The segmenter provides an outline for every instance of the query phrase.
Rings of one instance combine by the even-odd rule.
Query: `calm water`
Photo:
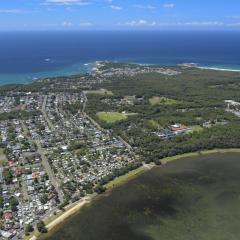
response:
[[[74,74],[88,70],[92,65],[85,65],[100,60],[111,60],[144,63],[169,64],[174,64],[186,62],[193,62],[198,63],[203,66],[240,69],[240,31],[212,31],[214,32],[194,31],[189,32],[183,31],[158,31],[154,32],[148,31],[143,32],[139,31],[131,32],[102,32],[95,31],[91,32],[4,32],[0,32],[0,84],[18,82],[28,82],[35,78]]]
[[[111,194],[103,196],[93,202],[91,206],[85,208],[79,213],[67,221],[52,233],[47,235],[44,239],[53,240],[163,240],[224,240],[228,239],[233,240],[239,240],[240,230],[240,154],[231,153],[233,154],[216,154],[192,158],[182,159],[171,163],[163,167],[159,167],[147,172],[123,186],[113,190]]]

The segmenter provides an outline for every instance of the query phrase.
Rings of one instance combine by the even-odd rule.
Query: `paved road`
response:
[[[41,108],[44,117],[48,125],[52,132],[53,131],[54,133],[55,129],[52,123],[48,117],[46,112],[46,108],[47,100],[48,96],[46,95],[45,94],[42,106],[42,110]]]
[[[46,171],[52,184],[55,188],[58,194],[59,199],[62,203],[64,199],[64,195],[61,189],[60,190],[60,185],[55,176],[47,159],[39,141],[40,140],[35,140],[35,141],[30,138],[28,134],[28,130],[24,122],[25,121],[21,121],[22,127],[24,131],[24,133],[28,140],[33,143],[33,142],[36,144],[37,148],[37,153],[39,153],[41,157],[42,161],[42,164]]]
[[[86,93],[87,95],[87,91],[85,91],[83,92],[84,100],[82,111],[82,113],[85,117],[89,119],[90,122],[94,125],[100,130],[105,130],[99,125],[101,124],[99,124],[93,119],[85,112],[87,101],[88,101],[87,97]]]
[[[84,100],[82,110],[83,114],[85,112],[87,101],[87,91],[83,91]]]
[[[50,180],[52,184],[55,188],[58,194],[60,202],[63,202],[64,198],[64,195],[61,189],[60,190],[60,185],[58,181],[55,177],[55,176],[47,159],[43,150],[39,141],[40,140],[36,140],[37,150],[38,148],[37,152],[40,154],[42,161],[42,163],[44,167],[45,168]]]
[[[130,150],[132,149],[132,146],[124,140],[121,136],[117,136],[120,141]]]

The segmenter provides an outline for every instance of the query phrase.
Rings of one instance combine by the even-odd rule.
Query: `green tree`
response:
[[[99,194],[104,193],[106,190],[107,189],[103,186],[99,184],[100,185],[97,185],[94,189],[95,192]]]
[[[29,235],[29,233],[33,232],[34,229],[32,225],[28,224],[25,226],[25,235]]]
[[[42,221],[41,221],[37,223],[37,228],[40,233],[47,233],[47,229],[44,222]]]

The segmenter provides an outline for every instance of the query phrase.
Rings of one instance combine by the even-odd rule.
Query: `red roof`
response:
[[[7,212],[5,213],[4,214],[4,218],[7,222],[7,220],[11,220],[13,218],[13,214],[11,212]]]

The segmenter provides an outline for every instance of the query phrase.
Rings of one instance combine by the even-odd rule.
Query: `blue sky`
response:
[[[103,29],[107,30],[144,29],[216,29],[240,29],[240,0],[145,0],[0,0],[0,30],[60,30]]]

